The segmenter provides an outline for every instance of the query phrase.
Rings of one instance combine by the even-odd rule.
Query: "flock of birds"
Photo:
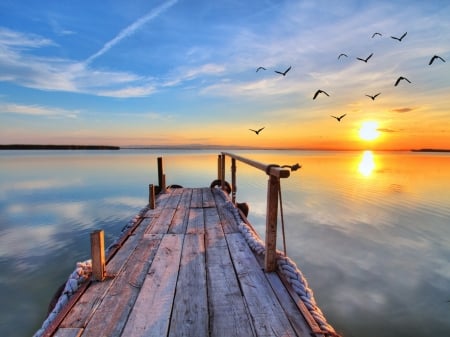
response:
[[[427,64],[430,66],[437,60],[439,60],[442,62],[446,62],[445,59],[438,55],[433,55]],[[399,76],[394,83],[394,86],[397,87],[401,81],[412,83],[409,79],[404,76]],[[312,99],[315,100],[321,94],[328,96],[330,96],[325,90],[318,89],[314,94]],[[372,57],[375,53],[372,53],[365,58],[360,57],[356,57],[356,59],[362,62],[367,63]],[[274,72],[282,76],[286,76],[288,72],[293,68],[290,65],[286,70],[282,71],[276,70]],[[390,36],[391,38],[400,42],[407,36],[407,31],[399,37],[394,36]],[[339,116],[330,115],[331,117],[336,119],[339,123],[347,114],[343,114]],[[367,94],[365,95],[374,101],[381,93],[382,92],[372,95]],[[257,129],[248,129],[258,135],[265,127]],[[382,37],[382,33],[376,32],[372,34],[372,39],[378,36]],[[337,58],[339,60],[343,57],[350,57],[344,53],[340,53]],[[260,66],[256,70],[256,72],[268,70],[264,67]]]

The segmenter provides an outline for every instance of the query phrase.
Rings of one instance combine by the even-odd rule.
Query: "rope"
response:
[[[281,187],[281,183],[279,186],[279,193],[280,208],[280,212],[282,228],[282,237],[283,241],[284,255],[287,256],[286,246],[285,235],[285,229],[284,218],[283,209],[282,198]]]
[[[281,252],[277,250],[277,265],[279,270],[285,277],[296,293],[301,299],[319,327],[321,331],[314,331],[314,333],[318,333],[326,335],[339,337],[339,335],[331,325],[327,322],[323,313],[316,303],[312,289],[308,286],[308,282],[294,262],[288,257]],[[233,215],[240,231],[253,251],[259,255],[263,255],[265,252],[265,245],[253,228],[243,221],[240,216],[239,212],[225,193],[221,193],[221,194],[225,201],[225,206]]]

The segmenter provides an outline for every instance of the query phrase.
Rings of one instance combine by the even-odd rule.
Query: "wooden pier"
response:
[[[45,332],[44,336],[72,337],[89,336],[122,336],[126,337],[149,336],[191,336],[195,337],[212,336],[324,336],[304,304],[279,272],[266,270],[273,263],[253,252],[239,229],[236,219],[229,207],[230,199],[220,188],[165,188],[149,202],[150,207],[139,219],[109,255],[102,275],[103,281],[89,281],[72,299],[66,309]],[[219,158],[219,179],[222,171],[223,158]],[[280,177],[286,169],[276,168]],[[269,175],[274,166],[264,167]],[[269,188],[275,183],[269,178]],[[165,187],[163,174],[160,183]]]

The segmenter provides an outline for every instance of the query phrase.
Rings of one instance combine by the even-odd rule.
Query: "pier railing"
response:
[[[221,181],[223,189],[225,182],[225,174],[226,158],[227,156],[231,158],[231,172],[232,202],[235,203],[236,185],[236,161],[244,163],[265,172],[269,176],[267,190],[267,201],[266,220],[265,241],[266,251],[264,264],[266,272],[271,272],[276,270],[276,249],[277,235],[278,201],[280,190],[280,178],[288,178],[290,175],[290,171],[296,169],[291,167],[285,168],[275,164],[264,164],[241,156],[226,152],[222,152],[218,157],[218,179]],[[298,164],[296,164],[298,169]]]

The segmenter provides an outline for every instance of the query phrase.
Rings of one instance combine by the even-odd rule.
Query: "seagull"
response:
[[[402,76],[400,76],[396,81],[394,86],[397,86],[401,80],[405,80],[409,83],[411,83],[408,79]]]
[[[434,55],[430,60],[428,64],[431,65],[434,61],[435,59],[439,59],[444,62],[446,61],[441,57],[437,55]]]
[[[251,129],[248,130],[255,132],[257,136],[258,134],[259,136],[259,133],[266,127],[263,127],[257,130]]]
[[[372,39],[373,38],[377,35],[382,36],[382,34],[378,32],[376,32],[372,35]]]
[[[357,57],[357,59],[366,63],[367,63],[367,62],[373,55],[373,53],[372,53],[365,59],[364,59]]]
[[[325,94],[325,95],[329,96],[329,95],[328,93],[324,91],[319,89],[320,90],[317,90],[313,97],[313,100],[315,100],[317,96],[321,93]]]
[[[369,95],[366,94],[366,96],[372,99],[372,100],[376,100],[374,99],[382,93],[377,93],[377,94],[373,96]]]
[[[403,38],[407,35],[407,32],[405,32],[400,38],[392,36],[391,37],[391,38],[399,41],[400,42],[401,42]]]
[[[276,71],[275,72],[284,76],[286,76],[287,72],[291,70],[291,66],[288,67],[290,68],[287,68],[284,72]]]
[[[339,122],[340,122],[342,118],[346,116],[346,114],[344,114],[338,117],[331,115],[330,116],[334,118]]]
[[[256,71],[257,72],[260,70],[265,70],[267,69],[261,66],[257,68]]]
[[[338,60],[339,59],[343,56],[348,57],[348,55],[344,53],[342,53],[338,56]]]

